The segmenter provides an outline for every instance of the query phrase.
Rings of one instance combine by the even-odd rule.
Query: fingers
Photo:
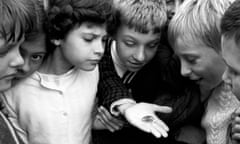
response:
[[[232,139],[239,141],[240,139],[240,109],[238,109],[233,113],[232,118]]]
[[[153,123],[157,124],[155,125],[159,127],[157,128],[160,128],[167,132],[169,131],[169,129],[167,125],[161,120],[160,120],[156,117]]]
[[[98,108],[98,117],[101,123],[105,126],[112,132],[113,132],[122,128],[123,124],[124,123],[120,120],[117,120],[119,119],[113,117],[105,108],[101,106],[101,107]]]
[[[162,121],[156,117],[152,116],[150,117],[153,117],[153,120],[146,120],[142,121],[142,123],[140,129],[141,129],[146,132],[151,133],[157,138],[160,138],[161,136],[166,137],[168,136],[168,133],[169,129],[167,125]]]
[[[240,119],[237,115],[237,117],[235,117],[234,121],[233,119],[232,128],[232,138],[235,140],[240,140]]]
[[[107,121],[111,123],[116,126],[121,127],[124,125],[124,121],[120,120],[121,119],[116,118],[109,113],[111,112],[108,112],[108,110],[102,106],[100,106],[99,109],[99,113],[101,113],[101,114],[105,119]]]
[[[111,132],[114,132],[116,130],[112,127],[110,127],[112,126],[106,123],[105,122],[101,117],[97,115],[97,120],[107,129]]]
[[[164,134],[164,131],[160,129],[161,130],[159,130],[154,122],[150,124],[152,126],[150,128],[151,132],[155,137],[160,138],[162,133]]]
[[[144,124],[142,124],[142,130],[146,132],[151,133],[157,138],[159,138],[163,136],[163,137],[167,137],[168,135],[167,131],[168,132],[164,127],[163,129],[162,124],[158,123],[160,122],[154,121],[152,122],[144,122]]]
[[[240,115],[240,108],[237,108],[234,113],[236,115]]]
[[[161,106],[154,104],[152,104],[154,108],[154,111],[164,113],[171,113],[172,112],[172,108],[167,106]]]

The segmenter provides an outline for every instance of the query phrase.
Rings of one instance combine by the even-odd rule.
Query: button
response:
[[[63,115],[66,116],[68,115],[67,112],[64,112]]]

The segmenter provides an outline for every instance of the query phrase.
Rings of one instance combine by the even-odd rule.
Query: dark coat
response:
[[[156,103],[154,104],[169,106],[173,108],[173,112],[169,114],[163,114],[157,113],[160,119],[161,119],[169,126],[170,130],[169,136],[167,139],[163,138],[157,139],[151,134],[146,133],[139,130],[133,126],[127,125],[122,129],[116,132],[112,133],[104,130],[98,131],[94,131],[93,137],[97,143],[102,144],[131,144],[135,143],[142,144],[162,144],[164,143],[169,144],[173,144],[182,143],[174,141],[179,129],[186,124],[200,125],[201,117],[203,113],[203,109],[202,105],[200,101],[200,96],[198,87],[192,83],[192,82],[181,76],[180,71],[180,63],[178,58],[174,55],[172,50],[165,46],[161,46],[152,61],[141,69],[136,75],[128,86],[131,90],[131,94],[128,93],[128,96],[132,96],[137,102],[141,102]],[[108,59],[103,59],[105,67],[113,67],[112,71],[116,73],[113,64],[111,57],[110,48],[110,44],[105,50],[105,55]],[[108,106],[108,101],[102,100],[101,104]],[[105,69],[101,69],[99,70],[105,71]],[[106,88],[109,86],[101,86]],[[101,97],[107,97],[106,95]],[[123,88],[125,86],[120,86]]]

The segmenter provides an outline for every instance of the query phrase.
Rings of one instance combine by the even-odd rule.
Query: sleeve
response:
[[[8,118],[11,123],[15,129],[17,133],[23,141],[23,142],[27,142],[27,140],[25,138],[26,133],[21,127],[18,120],[19,120],[17,113],[18,110],[17,109],[16,102],[17,104],[15,97],[14,99],[14,95],[13,91],[11,91],[12,89],[9,90],[3,93],[1,93],[1,100],[3,103],[3,112]]]
[[[110,51],[112,40],[108,40],[108,42],[107,42],[104,55],[101,61],[100,62],[99,67],[100,75],[100,79],[98,87],[98,91],[97,95],[99,99],[99,103],[97,104],[105,106],[106,108],[110,110],[111,105],[118,100],[125,99],[133,100],[132,97],[132,95],[125,86],[122,82],[121,78],[118,76],[114,66]]]

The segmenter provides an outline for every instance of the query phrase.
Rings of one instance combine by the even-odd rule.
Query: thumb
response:
[[[155,112],[166,113],[171,113],[172,112],[172,108],[168,106],[161,106],[154,104],[153,103],[153,107]]]
[[[240,113],[240,108],[238,108],[233,112],[237,115],[239,115]]]

